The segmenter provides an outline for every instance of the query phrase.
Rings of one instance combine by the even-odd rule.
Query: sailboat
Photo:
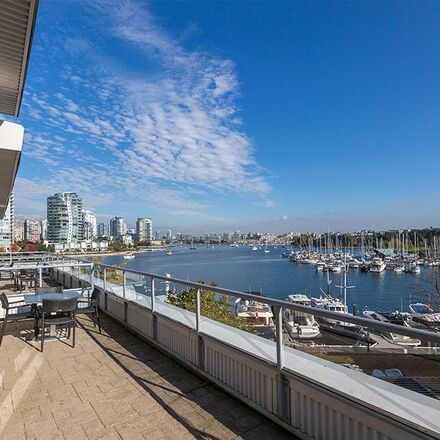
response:
[[[267,243],[266,243],[264,252],[266,253],[270,253],[270,250],[268,248]]]
[[[343,315],[348,314],[347,301],[347,290],[356,287],[347,285],[347,277],[348,267],[346,263],[346,255],[344,261],[342,272],[342,285],[336,286],[341,289],[343,301],[340,300],[331,296],[329,290],[331,282],[327,271],[327,293],[323,291],[324,297],[322,295],[318,298],[312,298],[312,306],[341,314],[341,319],[319,317],[317,319],[319,324],[322,329],[347,336],[363,339],[369,338],[367,337],[369,336],[356,325],[343,320]]]
[[[192,239],[191,245],[189,249],[192,250],[196,250],[197,248],[194,244],[194,239]]]

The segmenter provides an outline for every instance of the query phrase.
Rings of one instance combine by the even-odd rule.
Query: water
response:
[[[127,268],[160,274],[169,273],[172,277],[195,281],[202,279],[207,283],[214,281],[221,287],[245,291],[260,291],[266,296],[278,299],[285,299],[287,295],[294,293],[304,293],[310,296],[321,296],[320,288],[326,291],[327,273],[317,272],[315,265],[293,263],[280,255],[286,250],[282,247],[270,248],[270,253],[266,254],[263,249],[253,252],[247,245],[238,248],[227,246],[217,246],[213,248],[199,245],[196,250],[191,250],[187,247],[173,247],[173,256],[167,256],[164,251],[156,251],[137,254],[135,260],[124,260],[122,256],[104,257],[104,264],[115,264],[123,261],[127,263]],[[348,276],[349,284],[357,287],[347,290],[347,303],[350,311],[353,304],[357,305],[359,311],[370,309],[382,311],[407,310],[410,300],[427,300],[427,296],[423,295],[423,291],[434,292],[435,288],[432,281],[435,269],[422,267],[421,274],[398,274],[391,271],[385,271],[381,273],[364,273],[356,269],[350,269]],[[341,292],[335,285],[342,285],[341,274],[332,273],[328,275],[332,283],[330,290],[333,295],[341,298]]]

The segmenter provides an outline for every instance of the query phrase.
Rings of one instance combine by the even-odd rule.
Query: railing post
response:
[[[151,278],[151,310],[154,314],[155,310],[155,280],[152,276]]]
[[[200,334],[201,330],[201,293],[200,289],[196,289],[196,323],[197,345],[197,351],[196,355],[197,355],[196,361],[199,368],[204,369],[204,341],[202,335]]]
[[[106,277],[107,273],[106,269],[108,268],[104,267],[103,274],[103,288],[106,293],[107,282],[106,284]]]
[[[42,287],[42,270],[41,266],[38,270],[39,276],[39,287]]]
[[[196,329],[197,335],[199,335],[201,328],[201,314],[200,293],[200,289],[197,289],[196,294]]]
[[[283,373],[284,363],[284,356],[282,315],[283,311],[282,307],[275,307],[276,329],[276,342],[277,364],[277,388],[278,416],[281,418],[287,418],[287,397],[285,381]]]
[[[158,330],[157,317],[155,313],[155,281],[154,277],[151,277],[151,302],[152,322],[152,335],[154,340],[158,340]]]
[[[90,280],[91,292],[93,292],[94,288],[94,263],[91,263],[90,270]]]
[[[123,298],[125,301],[126,297],[126,273],[127,272],[123,271]]]

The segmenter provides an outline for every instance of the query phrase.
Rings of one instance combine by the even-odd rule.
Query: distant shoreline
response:
[[[95,253],[71,253],[61,254],[63,255],[71,257],[98,257],[117,256],[121,256],[127,253],[131,253],[136,254],[140,252],[133,252],[123,251],[121,252],[117,252],[99,253],[93,252]]]
[[[145,250],[129,250],[117,252],[105,252],[76,253],[64,253],[61,255],[72,257],[97,257],[118,256],[122,256],[129,253],[134,254],[138,254],[147,252],[151,252],[163,250],[167,250],[164,248],[151,248],[153,249]]]

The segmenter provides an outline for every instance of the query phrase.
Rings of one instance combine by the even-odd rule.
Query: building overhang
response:
[[[19,113],[27,71],[38,4],[38,0],[2,0],[0,4],[0,113],[17,117]]]
[[[11,191],[12,191],[19,164],[20,160],[23,142],[24,132],[23,126],[10,122],[0,120],[0,219],[3,217],[7,207]]]

